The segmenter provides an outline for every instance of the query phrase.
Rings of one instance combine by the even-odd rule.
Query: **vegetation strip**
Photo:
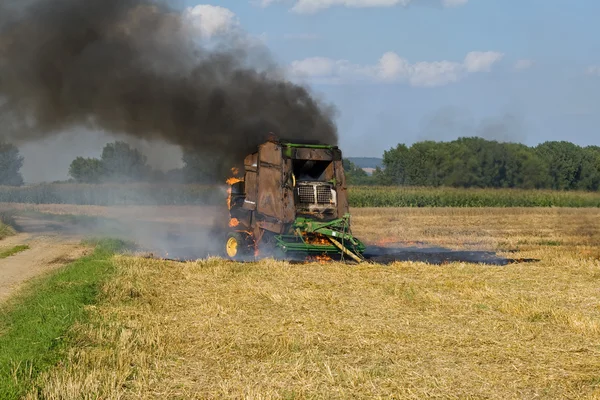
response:
[[[0,306],[0,369],[0,399],[18,399],[34,386],[36,378],[39,374],[57,363],[65,354],[69,341],[68,330],[75,322],[86,319],[85,306],[96,303],[100,284],[115,271],[111,259],[113,254],[124,247],[124,243],[113,240],[102,240],[97,242],[95,252],[49,275],[34,281],[21,293],[4,305]]]
[[[0,240],[1,240],[9,236],[12,236],[14,233],[14,231],[10,226],[3,224],[0,221]]]
[[[4,259],[17,254],[31,248],[27,245],[19,245],[12,248],[4,250],[0,250],[0,259]]]
[[[348,190],[350,206],[355,207],[595,207],[600,207],[600,192],[509,189],[450,188],[369,186],[350,186]],[[62,204],[108,206],[149,205],[153,206],[170,205],[174,206],[191,205],[225,205],[225,195],[217,185],[171,184],[143,184],[100,184],[96,185],[76,184],[43,184],[18,188],[0,187],[0,203],[51,204]]]
[[[12,213],[0,212],[0,240],[15,234],[15,230],[13,227],[14,223],[14,219]]]

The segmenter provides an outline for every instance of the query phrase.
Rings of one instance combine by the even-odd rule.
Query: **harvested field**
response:
[[[441,266],[406,261],[389,265],[297,264],[269,261],[243,264],[214,259],[184,263],[119,256],[115,258],[116,274],[102,287],[102,302],[90,310],[90,320],[74,327],[70,333],[72,346],[65,361],[39,378],[37,390],[30,393],[29,398],[361,398],[600,398],[600,313],[598,288],[600,281],[600,210],[544,209],[354,209],[355,233],[368,241],[459,248],[499,249],[516,257],[537,258],[540,262],[499,267],[455,262]]]

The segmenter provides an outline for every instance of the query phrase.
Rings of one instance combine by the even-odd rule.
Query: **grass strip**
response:
[[[4,259],[24,251],[29,249],[31,248],[27,245],[19,245],[12,248],[5,250],[0,250],[0,259]]]
[[[14,231],[10,226],[3,224],[0,221],[0,240],[1,240],[9,236],[12,236],[14,233]]]
[[[32,281],[27,288],[7,303],[0,306],[0,399],[19,399],[23,394],[34,386],[36,378],[39,374],[57,363],[69,348],[68,330],[75,322],[85,320],[86,316],[85,306],[96,303],[101,283],[115,271],[111,259],[114,253],[126,247],[123,241],[104,239],[94,243],[96,247],[93,253],[74,262],[50,274]]]
[[[13,212],[0,212],[0,240],[13,235],[16,233],[14,227],[14,219]]]

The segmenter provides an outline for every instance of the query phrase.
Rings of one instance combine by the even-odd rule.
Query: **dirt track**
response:
[[[24,282],[40,274],[59,267],[75,260],[88,253],[90,249],[81,245],[81,237],[70,234],[65,235],[53,225],[46,221],[27,218],[19,218],[18,223],[22,232],[15,236],[10,237],[0,241],[0,249],[9,249],[18,245],[29,245],[30,249],[5,259],[0,259],[0,302],[4,301]]]

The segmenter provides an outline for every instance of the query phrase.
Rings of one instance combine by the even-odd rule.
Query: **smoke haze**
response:
[[[305,88],[287,81],[282,73],[265,55],[265,49],[249,50],[236,35],[220,39],[211,50],[201,44],[200,30],[181,13],[170,8],[167,1],[133,0],[29,0],[25,2],[10,1],[0,5],[0,115],[4,138],[19,144],[45,139],[76,127],[128,136],[133,140],[148,142],[157,141],[179,146],[184,149],[212,155],[225,166],[238,163],[272,132],[283,138],[311,140],[337,144],[338,138],[334,122],[335,108],[323,104]]]

